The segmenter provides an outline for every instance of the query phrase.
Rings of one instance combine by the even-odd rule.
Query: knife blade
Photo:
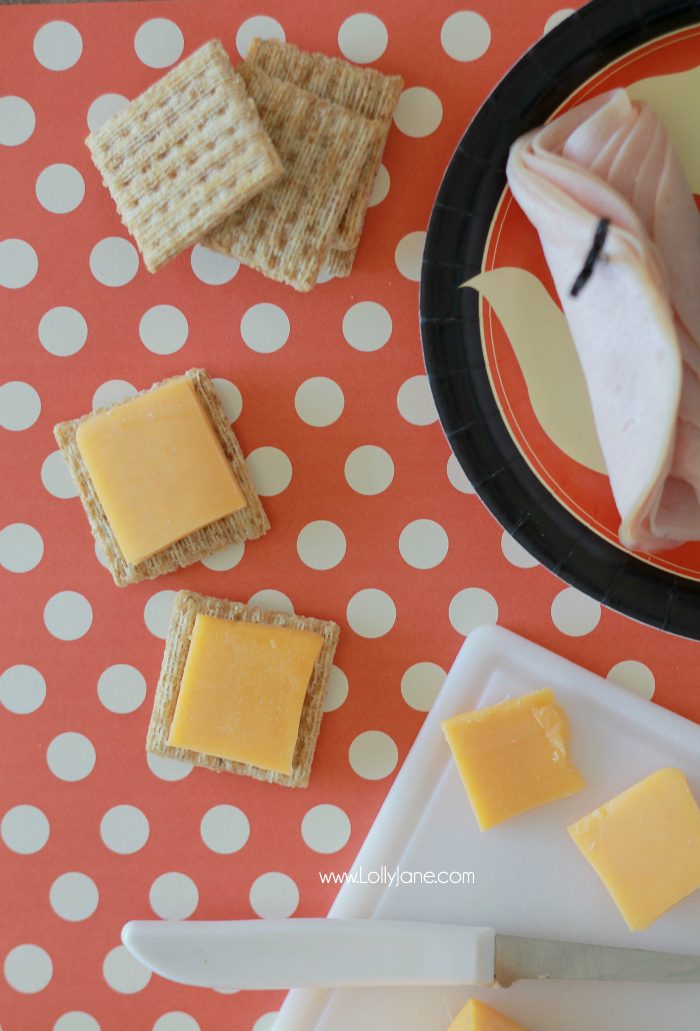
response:
[[[123,926],[122,942],[137,960],[161,976],[187,985],[225,989],[281,989],[311,987],[468,984],[478,986],[500,985],[505,987],[522,978],[700,983],[700,957],[607,946],[498,935],[490,928],[406,921],[297,918],[229,921],[132,921]]]

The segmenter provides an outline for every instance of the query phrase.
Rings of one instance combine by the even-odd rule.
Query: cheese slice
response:
[[[304,699],[323,643],[320,635],[310,631],[227,619],[198,614],[195,621],[174,715],[169,732],[168,744],[286,774],[291,773]]]
[[[550,688],[513,698],[493,706],[460,714],[443,722],[442,726],[481,830],[485,830],[521,813],[572,794],[586,786],[583,778],[567,756],[568,725],[565,713],[558,705]]]
[[[77,429],[76,442],[108,521],[126,561],[135,565],[204,526],[245,507],[246,500],[213,427],[190,381],[180,376],[123,404],[92,416],[82,422]]]
[[[677,903],[700,887],[700,811],[683,773],[676,769],[661,769],[623,792],[568,828],[570,836],[601,878],[631,930],[642,930]]]
[[[470,998],[449,1027],[447,1031],[527,1031],[522,1026],[499,1013],[479,1000]]]

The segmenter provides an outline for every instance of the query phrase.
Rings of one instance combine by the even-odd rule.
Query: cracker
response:
[[[54,434],[76,485],[95,540],[100,545],[116,584],[122,586],[153,578],[199,561],[229,544],[258,538],[268,531],[270,525],[254,487],[239,444],[208,375],[204,369],[191,369],[185,375],[192,383],[231,465],[236,479],[246,499],[246,507],[193,532],[142,562],[131,564],[126,561],[110,526],[76,442],[76,434],[79,424],[95,413],[59,424],[54,429]],[[169,381],[164,380],[141,392],[145,394]],[[129,402],[118,402],[113,408]]]
[[[325,256],[379,131],[377,124],[245,63],[238,67],[285,168],[285,176],[221,223],[203,242],[214,250],[233,255],[243,263],[274,279],[284,282],[302,291],[309,291],[315,284]]]
[[[355,251],[359,242],[370,196],[383,154],[393,114],[403,88],[403,79],[399,76],[389,76],[368,68],[360,68],[344,60],[317,53],[307,53],[292,45],[275,40],[254,39],[247,58],[248,63],[276,77],[303,87],[321,98],[340,105],[364,117],[378,122],[381,127],[343,216],[332,244],[334,250]],[[340,263],[339,267],[348,268],[342,275],[348,275],[353,263]]]
[[[352,270],[356,253],[356,249],[348,251],[346,250],[330,249],[325,259],[323,269],[328,275],[338,278],[344,278],[349,276]]]
[[[86,143],[123,222],[136,241],[147,268],[153,272],[195,242],[233,210],[242,205],[281,176],[284,169],[242,80],[234,71],[220,41],[214,39],[200,48],[87,137]]]
[[[339,627],[333,622],[265,610],[236,602],[209,597],[188,591],[179,591],[176,597],[171,619],[146,742],[146,750],[153,754],[189,762],[217,772],[227,772],[249,776],[259,780],[291,787],[307,787],[323,711],[323,704],[339,635]],[[308,686],[302,709],[291,774],[282,774],[252,765],[172,746],[167,742],[176,706],[195,619],[198,614],[270,625],[284,626],[318,633],[323,639],[323,644]]]

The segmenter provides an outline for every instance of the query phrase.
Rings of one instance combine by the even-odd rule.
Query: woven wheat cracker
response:
[[[142,562],[131,564],[126,561],[110,526],[76,442],[76,433],[79,425],[94,413],[59,424],[53,430],[76,485],[94,537],[101,548],[116,585],[121,586],[156,577],[198,561],[232,543],[259,538],[269,530],[269,522],[254,487],[239,444],[208,375],[204,369],[193,369],[186,373],[212,425],[247,502],[246,507],[191,533]],[[139,393],[144,394],[172,380],[165,380]],[[130,402],[125,401],[108,407],[113,408]]]
[[[243,263],[302,291],[308,291],[313,287],[354,188],[380,131],[377,123],[359,116],[304,89],[269,75],[244,62],[239,70],[258,109],[263,123],[282,159],[286,172],[281,179],[224,220],[202,241],[214,250],[233,255]]]
[[[348,275],[358,246],[371,193],[384,150],[393,114],[403,88],[401,76],[387,76],[373,69],[359,68],[341,59],[301,51],[295,46],[274,40],[254,39],[249,52],[248,62],[269,74],[307,89],[322,98],[345,107],[357,114],[378,122],[381,128],[342,218],[326,263],[326,268],[338,275]],[[335,251],[351,251],[351,255],[343,259]]]
[[[153,754],[196,764],[217,772],[227,772],[249,776],[259,780],[291,787],[307,787],[323,711],[323,704],[339,635],[339,627],[333,622],[264,610],[241,603],[204,596],[190,591],[179,591],[176,597],[171,619],[146,742],[146,750]],[[323,644],[308,686],[302,709],[291,774],[282,774],[252,765],[171,746],[167,742],[181,684],[195,620],[198,614],[312,631],[322,636]]]
[[[148,269],[153,272],[205,234],[227,214],[235,210],[280,177],[283,167],[240,77],[234,71],[220,41],[212,39],[87,137],[86,143],[123,222],[137,243]]]

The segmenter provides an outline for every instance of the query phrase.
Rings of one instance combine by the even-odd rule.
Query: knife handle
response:
[[[245,989],[279,989],[297,987],[314,987],[398,985],[490,985],[494,982],[495,931],[485,928],[406,921],[323,919],[300,919],[226,921],[134,921],[126,925],[122,935],[124,943],[136,958],[162,975],[189,985]]]

